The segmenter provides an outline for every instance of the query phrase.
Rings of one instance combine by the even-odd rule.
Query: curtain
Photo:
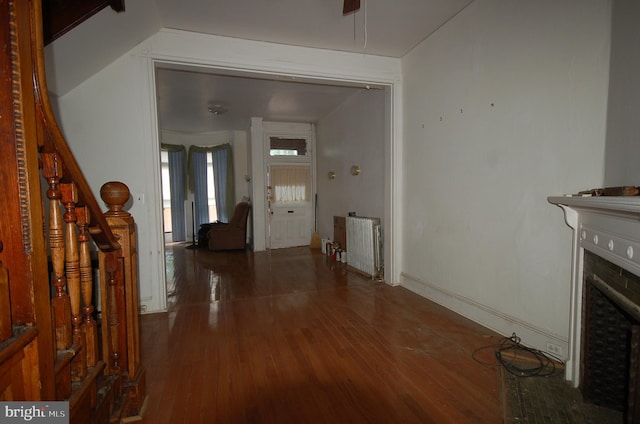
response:
[[[233,169],[233,164],[231,148],[230,144],[226,144],[221,146],[217,146],[212,152],[213,158],[213,163],[216,201],[218,215],[220,220],[226,222],[232,216],[235,205],[235,189]]]
[[[161,149],[168,151],[170,188],[171,196],[171,209],[172,241],[182,241],[186,240],[186,223],[184,209],[186,180],[185,177],[185,146],[180,146],[162,144]]]
[[[193,172],[195,212],[195,229],[199,228],[201,224],[209,222],[208,200],[207,183],[207,152],[195,151],[190,151],[190,161]]]
[[[191,146],[189,150],[189,161],[190,189],[197,195],[197,181],[204,180],[204,207],[208,207],[207,200],[206,153],[212,153],[216,204],[218,220],[222,222],[227,222],[232,215],[235,204],[235,190],[233,164],[231,145],[227,143],[222,145],[214,146]],[[201,153],[205,158],[203,168],[197,166],[196,162]],[[196,209],[199,209],[197,197],[196,198]],[[208,208],[207,210],[207,220],[208,218]]]
[[[274,202],[279,203],[293,202],[310,201],[311,185],[310,166],[298,166],[272,165],[270,169],[270,181],[272,189],[272,194]]]

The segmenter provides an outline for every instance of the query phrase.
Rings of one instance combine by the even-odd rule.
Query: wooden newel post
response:
[[[130,192],[127,186],[120,182],[108,182],[103,185],[100,191],[101,198],[106,203],[108,210],[104,215],[113,233],[118,239],[121,249],[116,255],[121,263],[122,277],[122,290],[115,290],[118,299],[111,299],[118,305],[119,315],[119,365],[123,378],[123,387],[129,394],[129,404],[127,408],[127,415],[135,415],[139,413],[146,395],[145,373],[140,360],[139,311],[138,263],[137,250],[137,236],[135,222],[131,214],[124,210],[124,206],[130,198]],[[102,311],[109,311],[109,295],[105,292],[102,298]]]

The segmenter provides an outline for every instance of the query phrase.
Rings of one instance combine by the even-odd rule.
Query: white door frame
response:
[[[269,201],[266,197],[268,188],[267,183],[267,177],[266,173],[271,165],[309,165],[311,172],[311,207],[310,209],[311,223],[315,222],[314,197],[317,188],[316,181],[315,137],[315,125],[311,123],[287,123],[263,122],[263,135],[264,175],[264,181],[263,188],[267,205],[265,209],[265,214],[266,230],[265,234],[266,240],[266,248],[271,248],[271,221]],[[308,156],[302,158],[298,157],[287,158],[283,157],[271,158],[270,153],[270,137],[296,138],[305,139],[307,143]],[[311,237],[311,231],[308,236]]]
[[[260,140],[261,145],[262,161],[257,158],[252,162],[252,169],[254,177],[262,173],[262,183],[255,181],[253,185],[253,199],[260,195],[264,200],[264,209],[262,215],[264,219],[264,245],[266,249],[270,249],[270,213],[268,205],[267,192],[267,177],[266,175],[269,164],[274,164],[283,163],[282,158],[272,160],[269,155],[270,137],[303,138],[307,140],[307,146],[311,155],[303,161],[306,165],[310,161],[311,167],[312,193],[316,193],[316,172],[315,149],[315,125],[310,123],[287,123],[260,121],[262,125],[262,136]],[[290,163],[292,164],[301,160],[295,160]]]
[[[380,84],[388,86],[388,111],[385,115],[385,182],[385,269],[385,277],[388,284],[396,285],[400,283],[400,259],[402,255],[401,229],[402,145],[403,134],[402,83],[401,60],[359,53],[349,53],[220,37],[169,29],[163,29],[137,46],[134,53],[140,60],[138,74],[148,98],[142,105],[149,125],[144,130],[150,154],[145,156],[151,158],[159,156],[159,140],[156,107],[155,78],[155,62],[169,63],[215,69],[232,74],[266,74],[290,79],[305,80],[309,82],[359,85]],[[141,270],[142,281],[162,281],[157,287],[147,284],[159,299],[148,298],[149,302],[160,308],[166,305],[164,254],[163,246],[156,248],[153,242],[141,240],[141,249],[152,251],[150,269]],[[160,190],[158,165],[150,162],[149,167],[154,170],[146,182],[154,197],[158,199]],[[159,213],[149,217],[149,226],[161,232],[162,224]],[[251,121],[251,162],[255,164],[254,135],[254,119]],[[264,204],[256,197],[252,197],[253,208],[263,208],[259,212],[264,213]],[[264,238],[262,247],[254,237],[254,250],[264,250]],[[254,222],[255,227],[259,227],[259,222]]]

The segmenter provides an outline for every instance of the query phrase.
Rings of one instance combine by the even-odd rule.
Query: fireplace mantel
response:
[[[606,197],[573,197],[563,196],[561,197],[548,197],[549,202],[563,208],[565,212],[565,221],[576,233],[580,246],[597,254],[602,257],[635,274],[640,276],[640,197]]]
[[[552,204],[560,206],[564,211],[565,221],[573,230],[573,250],[572,254],[569,344],[566,367],[566,379],[572,382],[574,387],[579,386],[580,372],[582,325],[583,273],[584,249],[588,250],[634,274],[640,276],[640,197],[635,196],[631,197],[606,196],[594,197],[564,196],[552,196],[547,199]]]

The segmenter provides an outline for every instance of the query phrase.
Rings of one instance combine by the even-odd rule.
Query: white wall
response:
[[[231,68],[266,73],[275,73],[354,82],[392,84],[400,85],[400,61],[396,59],[257,42],[169,30],[162,30],[91,77],[81,85],[59,98],[60,124],[67,139],[95,194],[105,181],[120,180],[129,186],[132,192],[145,194],[145,204],[134,203],[130,211],[137,221],[140,256],[140,300],[148,312],[165,310],[164,259],[160,206],[159,148],[154,97],[154,60],[164,60],[176,63],[193,63],[227,69]],[[399,89],[391,100],[396,108],[400,103]],[[391,154],[385,158],[386,162],[399,160]],[[396,150],[392,147],[387,147],[392,153]],[[385,166],[388,173],[392,166]]]
[[[361,216],[384,218],[385,156],[385,91],[378,89],[358,91],[327,116],[319,121],[316,127],[317,143],[316,155],[317,165],[318,218],[318,230],[321,237],[333,239],[333,216],[346,216],[350,210]],[[361,174],[353,177],[349,171],[354,164],[361,168]],[[329,172],[336,172],[335,180],[329,180],[327,176]]]
[[[546,197],[596,187],[602,184],[609,52],[610,2],[599,0],[543,0],[534,2],[503,0],[477,0],[403,58],[404,118],[402,229],[403,236],[402,284],[508,336],[515,330],[525,344],[543,349],[548,340],[567,349],[571,247],[571,230],[564,224],[562,210],[548,203]]]
[[[636,1],[620,0],[613,0],[610,78],[606,146],[605,179],[603,186],[640,186],[640,169],[638,165],[640,157],[640,120],[638,116],[640,109],[640,81],[637,77],[640,73],[640,9],[640,3]]]
[[[264,144],[263,121],[260,117],[251,117],[250,138],[250,150],[251,187],[252,200],[251,219],[253,236],[251,245],[254,251],[262,251],[266,249],[266,239],[267,223],[264,218],[267,212],[267,207],[266,194],[264,188],[266,184],[266,166],[264,158]]]
[[[47,87],[49,91],[59,96],[64,95],[85,80],[111,63],[136,44],[141,42],[158,31],[163,26],[155,4],[155,0],[137,0],[126,3],[126,12],[119,13],[107,6],[84,22],[51,43],[44,47],[46,63]],[[98,39],[99,45],[95,46]]]
[[[102,183],[114,180],[124,182],[136,199],[138,194],[144,194],[145,204],[134,201],[129,211],[137,222],[139,257],[140,302],[149,311],[165,309],[165,291],[163,270],[161,261],[163,256],[163,242],[160,187],[156,182],[160,181],[159,164],[159,147],[158,138],[149,124],[155,115],[149,101],[151,83],[147,83],[150,72],[145,61],[132,54],[126,54],[64,96],[58,98],[59,122],[66,138],[97,199]],[[155,152],[151,148],[152,144],[157,146]]]
[[[234,171],[235,183],[235,193],[236,203],[241,201],[245,197],[250,197],[250,174],[251,174],[249,166],[248,138],[247,131],[240,130],[234,131],[233,138]]]

